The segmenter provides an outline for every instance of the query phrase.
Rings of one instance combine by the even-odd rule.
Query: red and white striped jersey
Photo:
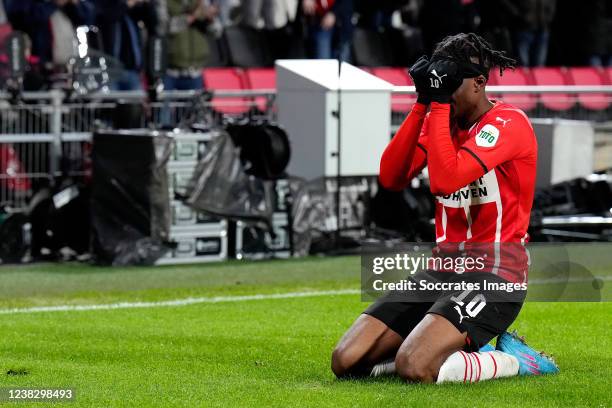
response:
[[[456,150],[465,150],[476,159],[484,169],[485,174],[470,184],[449,195],[436,196],[435,224],[437,242],[462,243],[494,243],[504,242],[525,243],[528,238],[527,234],[536,180],[537,146],[535,134],[527,117],[521,110],[498,100],[491,109],[467,131],[454,126],[451,130],[452,139]],[[429,116],[424,122],[419,140],[420,147],[426,151],[428,137],[436,137],[427,133]]]

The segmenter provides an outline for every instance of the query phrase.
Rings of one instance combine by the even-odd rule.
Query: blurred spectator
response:
[[[203,89],[202,70],[210,58],[210,50],[206,33],[218,14],[219,9],[215,4],[205,0],[159,0],[160,16],[167,36],[168,62],[168,69],[167,74],[164,78],[164,88],[168,90],[186,90]]]
[[[64,65],[73,54],[76,35],[75,28],[80,25],[93,25],[95,15],[93,4],[88,0],[5,0],[5,7],[7,16],[14,29],[27,33],[32,42],[32,54],[40,58],[42,63],[53,63],[57,65]]]
[[[3,1],[1,0],[0,1],[0,24],[4,24],[7,23],[7,19],[6,14],[4,7]]]
[[[524,66],[541,66],[546,65],[551,24],[555,14],[556,0],[517,0],[518,13],[518,17],[515,34],[515,38],[516,48],[520,64]]]
[[[512,35],[511,35],[513,24],[519,17],[519,10],[516,4],[511,0],[476,0],[477,11],[480,18],[480,22],[479,31],[483,38],[490,42],[495,49],[504,50],[513,56]]]
[[[112,80],[110,87],[114,90],[136,90],[142,88],[141,73],[146,62],[143,50],[143,43],[140,31],[139,24],[143,25],[149,34],[154,34],[158,23],[155,8],[149,0],[96,0],[96,22],[102,34],[104,51],[120,61],[124,68],[120,77]]]
[[[25,67],[25,70],[23,78],[23,91],[38,91],[47,89],[49,84],[45,77],[41,71],[38,58],[32,56],[31,51],[31,41],[27,35],[24,35],[24,45],[25,47],[24,52],[27,63]]]
[[[243,0],[242,5],[244,20],[245,24],[254,28],[259,29],[263,28],[272,30],[281,28],[289,24],[295,20],[298,4],[298,0]]]
[[[475,5],[473,0],[422,0],[421,9],[419,15],[419,24],[421,28],[426,51],[429,55],[437,43],[447,36],[463,32],[475,31]]]
[[[378,1],[356,0],[355,7],[357,20],[356,24],[360,29],[352,49],[357,64],[368,65],[411,66],[417,58],[423,54],[424,48],[421,29],[417,27],[418,15],[421,4],[420,0],[384,0]],[[378,51],[367,51],[368,47]]]
[[[602,37],[600,37],[604,39],[600,55],[596,53],[591,55],[590,61],[591,65],[598,66],[605,66],[612,67],[612,5],[609,3],[606,4],[607,12],[606,17],[603,26],[603,33]]]
[[[334,52],[333,56],[343,61],[351,62],[351,48],[354,29],[354,23],[353,19],[354,11],[354,0],[336,0],[337,6],[333,9],[336,15],[335,38],[331,41],[335,41]]]
[[[612,66],[612,6],[609,1],[601,0],[597,1],[589,1],[591,8],[588,24],[585,28],[585,50],[587,53],[588,63],[593,66]]]
[[[352,18],[354,9],[353,0],[302,0],[301,11],[305,19],[307,32],[307,40],[310,56],[317,59],[339,58],[344,61],[350,61],[350,51],[353,28]]]
[[[408,5],[414,3],[413,0],[380,0],[376,1],[366,0],[357,0],[355,3],[355,8],[359,16],[359,26],[364,28],[381,31],[392,27],[392,18],[394,13]]]
[[[297,58],[304,57],[304,53],[301,30],[296,20],[299,4],[299,0],[243,0],[242,5],[243,23],[248,26],[257,29],[263,29],[268,40],[273,59],[292,58]]]
[[[48,82],[40,69],[38,58],[31,56],[31,41],[28,36],[24,34],[23,37],[24,55],[26,64],[25,64],[21,83],[14,77],[10,74],[8,69],[6,55],[0,54],[0,82],[3,90],[7,90],[15,92],[20,90],[27,91],[39,91],[47,88]]]
[[[222,25],[225,26],[231,25],[235,23],[237,12],[241,8],[241,4],[245,1],[237,0],[217,0],[216,3],[219,8],[219,19]]]

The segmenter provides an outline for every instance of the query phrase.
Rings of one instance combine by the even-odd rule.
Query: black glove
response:
[[[459,67],[454,61],[447,59],[438,59],[431,62],[428,67],[428,90],[426,91],[429,95],[432,102],[449,103],[451,99],[451,96],[462,83],[463,79],[461,71]]]
[[[428,70],[430,63],[427,56],[422,56],[415,62],[409,70],[409,73],[415,85],[417,93],[417,102],[426,105],[430,104],[431,99],[429,93],[429,87],[430,81],[428,76],[429,74]]]

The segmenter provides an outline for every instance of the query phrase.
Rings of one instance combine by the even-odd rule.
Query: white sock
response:
[[[437,379],[437,383],[452,382],[476,382],[496,378],[514,376],[518,374],[519,369],[519,365],[518,361],[515,357],[501,351],[479,352],[470,353],[459,351],[452,354],[443,364],[440,369]]]
[[[378,364],[374,366],[370,374],[371,377],[378,377],[378,376],[394,374],[396,372],[395,363],[395,359],[389,359]]]

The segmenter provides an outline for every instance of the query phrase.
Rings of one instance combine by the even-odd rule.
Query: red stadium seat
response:
[[[207,68],[203,70],[203,76],[205,89],[212,91],[243,90],[247,88],[242,70],[234,68]],[[211,102],[214,110],[221,113],[233,115],[240,114],[244,114],[248,112],[250,108],[250,98],[242,97],[213,97]]]
[[[397,86],[408,86],[413,84],[411,79],[408,73],[405,69],[399,68],[394,68],[378,67],[376,68],[371,68],[371,73],[377,77],[387,81]]]
[[[574,85],[582,85],[601,86],[604,82],[604,72],[596,68],[590,67],[581,67],[579,68],[569,68],[569,74],[570,78]],[[591,110],[604,110],[608,108],[610,104],[608,99],[604,93],[585,93],[583,94],[578,94],[578,102],[584,107]]]
[[[414,84],[406,69],[396,68],[377,67],[379,68],[371,68],[371,73],[375,76],[388,82],[396,86],[410,86]],[[394,95],[391,102],[392,112],[401,113],[408,113],[416,101],[416,97],[411,95]]]
[[[607,85],[612,85],[612,67],[607,67],[606,69],[605,67],[604,84]]]
[[[4,45],[5,42],[12,32],[12,28],[11,28],[10,24],[0,24],[0,47],[4,48]],[[0,52],[6,52],[3,48]]]
[[[272,68],[253,68],[246,70],[246,77],[249,88],[255,90],[276,89],[276,71]],[[264,96],[255,97],[255,103],[258,109],[263,112],[267,112],[267,105],[268,99]]]
[[[506,69],[500,77],[499,69],[493,68],[490,73],[489,83],[492,85],[507,86],[520,86],[533,85],[528,69],[523,68],[518,68],[515,70]],[[529,111],[535,108],[537,104],[537,100],[535,94],[507,94],[500,97],[505,102],[515,106],[520,109],[527,111]]]
[[[561,68],[542,67],[532,68],[532,72],[536,85],[544,86],[549,85],[569,85]],[[575,104],[575,98],[568,94],[558,93],[552,93],[550,94],[544,94],[540,95],[540,100],[545,107],[551,110],[558,111],[563,111],[571,109]]]

